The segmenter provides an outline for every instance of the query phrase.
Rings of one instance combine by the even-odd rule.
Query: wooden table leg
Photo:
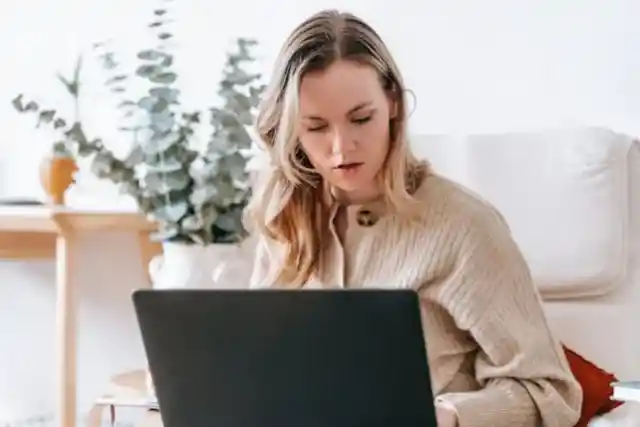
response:
[[[58,365],[56,390],[57,394],[57,407],[56,415],[58,419],[55,425],[61,427],[76,427],[77,408],[77,384],[76,380],[77,372],[77,348],[76,343],[77,339],[76,320],[76,291],[72,281],[73,261],[73,236],[62,232],[57,238],[56,251],[56,287],[57,291],[56,314],[57,320],[56,324],[57,334],[57,361]]]

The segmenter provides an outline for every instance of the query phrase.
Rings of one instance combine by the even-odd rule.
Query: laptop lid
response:
[[[140,290],[134,293],[133,300],[161,411],[164,427],[329,427],[375,427],[379,426],[436,427],[435,413],[417,294],[407,290]]]

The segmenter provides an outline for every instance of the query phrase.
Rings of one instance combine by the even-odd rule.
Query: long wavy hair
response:
[[[407,139],[406,91],[399,70],[390,53],[378,34],[366,23],[354,15],[333,10],[325,10],[311,16],[294,29],[285,42],[279,54],[272,77],[261,103],[256,124],[262,145],[268,156],[269,163],[260,173],[254,193],[246,212],[248,222],[253,230],[282,244],[285,249],[284,257],[279,264],[274,286],[302,287],[318,269],[328,233],[330,207],[326,201],[323,181],[301,148],[296,134],[300,81],[307,73],[325,69],[337,60],[348,60],[371,66],[378,72],[382,87],[396,103],[397,113],[390,121],[390,150],[377,178],[382,195],[391,209],[406,218],[415,218],[420,208],[412,194],[428,170],[427,162],[420,161],[411,153]]]

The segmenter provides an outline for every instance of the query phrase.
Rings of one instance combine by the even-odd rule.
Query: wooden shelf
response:
[[[62,207],[30,207],[0,206],[0,232],[9,231],[13,232],[20,231],[57,233],[63,228],[67,228],[86,231],[111,229],[118,230],[127,230],[150,231],[154,229],[154,224],[146,219],[143,215],[137,212],[115,211],[81,210]]]
[[[5,259],[35,260],[40,259],[54,259],[56,252],[56,235],[63,233],[72,233],[98,231],[129,231],[147,234],[155,229],[154,224],[137,212],[107,211],[86,211],[68,208],[0,206],[0,258]]]
[[[56,248],[56,234],[48,233],[22,231],[13,233],[9,233],[5,231],[0,231],[0,259],[19,260],[41,260],[43,259],[50,260],[55,258]]]

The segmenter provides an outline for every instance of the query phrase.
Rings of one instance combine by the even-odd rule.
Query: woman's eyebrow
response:
[[[362,109],[371,105],[373,101],[365,101],[367,102],[363,102],[359,103],[350,109],[346,114],[347,115],[353,114],[354,113]],[[321,117],[316,115],[305,115],[304,117],[305,119],[314,120],[325,120]]]

